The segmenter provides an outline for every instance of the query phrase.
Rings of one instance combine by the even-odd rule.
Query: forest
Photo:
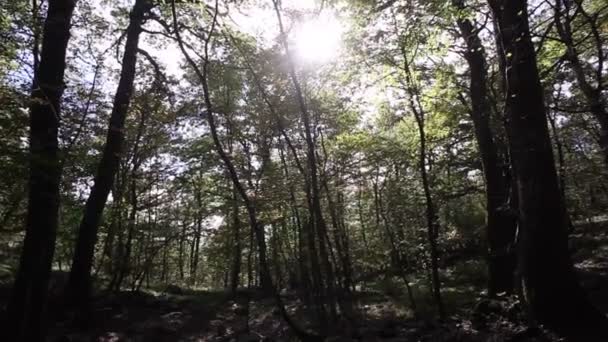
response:
[[[0,0],[0,340],[20,342],[151,341],[270,342],[435,341],[439,342],[608,341],[608,1],[597,0]]]

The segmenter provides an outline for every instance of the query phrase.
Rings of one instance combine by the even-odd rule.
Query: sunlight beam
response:
[[[293,38],[295,46],[296,57],[299,62],[317,64],[323,64],[329,62],[337,56],[341,46],[342,34],[344,30],[340,22],[334,14],[324,13],[305,21],[296,26]]]

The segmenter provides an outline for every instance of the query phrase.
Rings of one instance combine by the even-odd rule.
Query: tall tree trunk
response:
[[[397,260],[393,266],[397,268],[396,270],[405,285],[411,310],[412,310],[414,316],[418,316],[417,307],[411,285],[407,275],[407,264],[406,259],[396,238],[395,235],[389,226],[389,221],[385,212],[381,192],[377,192],[377,187],[375,182],[374,186],[376,206],[377,210],[382,218],[384,229],[387,235],[391,248],[391,254]]]
[[[318,178],[316,148],[315,139],[313,135],[313,128],[308,108],[303,91],[299,82],[291,54],[285,31],[283,25],[278,0],[273,0],[274,7],[279,23],[280,33],[282,38],[282,44],[288,59],[289,75],[295,90],[297,102],[299,107],[301,120],[304,127],[304,135],[306,143],[307,167],[310,192],[309,199],[310,223],[316,233],[317,240],[319,248],[319,255],[321,259],[321,265],[326,276],[322,289],[323,296],[329,308],[334,320],[337,319],[336,308],[335,283],[334,272],[327,245],[327,226],[323,216],[321,205],[321,185]]]
[[[506,103],[507,127],[512,163],[516,174],[520,225],[518,244],[522,280],[525,296],[532,318],[578,341],[604,340],[608,337],[606,317],[591,305],[577,279],[568,250],[567,215],[559,187],[547,122],[542,88],[540,83],[534,48],[530,36],[526,0],[489,0],[490,5],[498,24],[500,40],[507,60],[506,77],[507,84]]]
[[[272,260],[274,264],[275,272],[276,285],[279,290],[282,289],[284,284],[283,273],[281,269],[281,260],[280,255],[282,254],[279,233],[279,231],[276,224],[271,224],[271,232],[272,234],[270,240],[271,248]]]
[[[233,296],[235,295],[240,282],[241,262],[242,257],[241,252],[242,249],[241,244],[240,228],[241,224],[239,216],[239,206],[236,188],[233,187],[232,208],[233,221],[232,254],[233,261],[231,270],[230,283],[230,289]]]
[[[120,205],[116,207],[117,225],[117,229],[116,231],[117,235],[116,244],[115,248],[111,252],[111,258],[110,263],[112,264],[111,268],[112,272],[112,277],[107,287],[107,291],[118,291],[118,287],[116,285],[121,272],[124,253],[124,243],[125,233],[123,228],[124,224],[124,211]],[[126,170],[121,177],[121,179],[125,179]]]
[[[184,261],[185,253],[184,249],[187,238],[187,222],[185,217],[182,223],[182,227],[179,240],[178,255],[178,262],[179,280],[182,281],[184,280],[184,266],[185,262]]]
[[[119,219],[121,211],[122,199],[124,187],[120,184],[120,172],[118,172],[116,176],[116,183],[112,192],[114,198],[111,215],[111,221],[109,225],[106,238],[104,242],[102,253],[97,270],[94,271],[94,274],[104,269],[104,259],[106,256],[109,260],[104,270],[109,274],[113,274],[113,268],[114,264],[112,258],[115,247],[115,243],[114,243],[118,228]]]
[[[132,95],[136,68],[139,38],[144,20],[145,13],[150,9],[151,3],[147,0],[137,0],[130,14],[129,25],[127,29],[125,49],[122,61],[122,68],[120,78],[115,96],[107,134],[106,142],[94,181],[91,193],[86,203],[84,215],[80,225],[76,247],[68,282],[66,294],[70,305],[87,303],[91,293],[91,270],[98,230],[103,211],[119,165],[123,150],[124,132],[124,126]]]
[[[49,0],[47,16],[43,31],[43,40],[39,66],[35,72],[30,105],[30,158],[29,191],[24,244],[15,281],[7,309],[7,335],[11,341],[43,341],[45,333],[44,319],[47,299],[47,293],[54,252],[58,221],[60,176],[58,134],[61,109],[60,103],[64,88],[64,75],[67,44],[70,37],[70,24],[75,4],[75,0]]]
[[[419,149],[419,170],[422,182],[423,190],[425,201],[425,216],[427,228],[427,238],[429,245],[430,267],[430,274],[433,298],[437,307],[439,318],[442,320],[446,318],[446,314],[441,293],[441,285],[439,273],[438,239],[439,229],[439,220],[433,199],[429,177],[428,167],[430,168],[427,158],[427,143],[425,126],[426,122],[426,114],[420,102],[420,90],[413,80],[412,73],[408,60],[408,57],[404,47],[402,47],[402,54],[404,58],[404,63],[403,67],[405,72],[406,84],[409,95],[409,104],[414,116],[416,122],[419,135],[420,144]]]
[[[369,245],[366,233],[365,234],[366,228],[365,222],[362,201],[362,194],[363,182],[359,182],[357,190],[357,209],[359,217],[359,224],[361,233],[361,237],[363,242],[363,257],[367,257],[369,250]]]
[[[300,277],[299,276],[300,281],[298,289],[305,294],[305,300],[308,304],[312,304],[314,297],[310,290],[312,289],[311,278],[311,272],[309,272],[308,264],[309,256],[306,252],[305,243],[305,234],[296,199],[294,187],[290,179],[290,175],[284,152],[281,143],[279,146],[279,154],[285,178],[289,185],[289,192],[290,206],[295,227],[297,232],[298,262]],[[292,150],[295,159],[298,155]]]
[[[124,252],[121,256],[120,263],[120,267],[117,271],[118,275],[116,282],[114,286],[114,290],[119,291],[124,279],[129,275],[132,264],[131,258],[133,247],[133,242],[137,221],[138,202],[134,174],[131,177],[130,194],[131,210],[127,221],[127,235],[125,245]]]
[[[308,295],[305,300],[312,298],[320,299],[320,290],[321,284],[320,268],[314,240],[314,226],[309,224],[302,224],[300,219],[298,210],[295,206],[294,187],[290,184],[290,196],[294,205],[293,210],[297,225],[298,231],[299,261],[302,284],[301,290]],[[291,152],[297,167],[304,179],[305,187],[309,208],[313,208],[310,204],[310,186],[306,172],[300,161],[296,150],[285,130],[283,126],[283,119],[277,112],[273,104],[270,102],[269,97],[257,74],[247,59],[245,59],[247,67],[252,75],[258,89],[261,93],[264,101],[267,105],[269,110],[276,121],[277,127]],[[283,150],[280,149],[281,160],[284,167],[286,178],[289,179],[288,170],[285,161]],[[318,315],[320,321],[324,323],[324,309],[319,305],[315,305],[320,311]],[[310,262],[312,281],[311,283],[307,266],[309,260]],[[233,36],[229,36],[234,44],[238,47],[238,43]],[[308,241],[308,251],[304,246],[303,241]],[[240,48],[240,52],[246,57]],[[310,235],[312,239],[305,237]]]
[[[516,228],[516,221],[508,210],[509,191],[510,187],[506,174],[504,174],[502,165],[504,161],[500,158],[491,127],[491,107],[489,102],[486,63],[483,46],[478,35],[478,29],[474,27],[472,22],[459,14],[457,21],[460,33],[466,44],[465,58],[469,66],[470,76],[471,117],[474,125],[474,131],[478,146],[483,169],[486,188],[487,234],[489,248],[488,263],[488,295],[493,296],[500,292],[513,293],[515,283],[514,276],[516,264],[516,258],[514,247]],[[454,7],[459,10],[465,10],[464,0],[452,0]]]
[[[345,280],[345,286],[348,291],[354,291],[353,274],[353,270],[351,257],[350,236],[346,222],[346,215],[345,210],[346,206],[343,193],[341,191],[337,191],[337,201],[339,209],[338,211],[340,232],[339,237],[341,239],[343,248],[343,263],[345,268],[344,272]]]
[[[140,155],[140,148],[141,142],[145,128],[146,120],[149,113],[144,107],[140,114],[140,119],[138,123],[137,131],[131,157],[129,161],[132,165],[130,173],[129,188],[130,203],[132,208],[128,219],[128,230],[127,239],[125,247],[125,252],[123,256],[120,260],[120,268],[118,271],[118,277],[115,286],[115,290],[119,292],[123,279],[130,274],[131,262],[132,240],[135,232],[138,209],[137,182],[139,170],[143,160]]]
[[[191,285],[197,285],[197,280],[198,266],[200,255],[200,243],[202,231],[202,219],[200,211],[197,213],[195,234],[193,238],[191,253],[191,260],[190,281]]]
[[[439,274],[438,236],[439,230],[439,225],[438,218],[431,193],[431,189],[428,177],[426,158],[426,137],[424,125],[424,118],[416,114],[420,138],[420,160],[419,164],[425,199],[425,215],[427,227],[427,239],[429,244],[430,267],[433,298],[437,307],[439,318],[443,320],[446,316],[446,314],[441,293],[441,284]]]
[[[177,19],[175,0],[171,1],[171,10],[173,22],[173,30],[180,49],[188,64],[194,71],[200,83],[203,90],[203,97],[206,109],[206,118],[209,126],[212,139],[217,152],[228,172],[231,180],[242,200],[247,211],[250,227],[257,243],[261,276],[266,278],[265,283],[269,285],[271,291],[277,306],[282,317],[298,338],[304,341],[318,341],[321,337],[308,332],[302,328],[289,316],[279,292],[275,287],[268,263],[266,242],[264,238],[264,226],[258,219],[257,209],[240,180],[238,173],[230,157],[226,152],[220,140],[215,121],[214,112],[215,108],[212,103],[208,82],[209,50],[209,43],[211,39],[211,35],[214,31],[217,23],[218,7],[218,1],[216,0],[212,24],[208,31],[209,33],[204,43],[203,62],[201,68],[191,56],[186,48],[181,36]]]
[[[559,185],[561,194],[566,207],[568,207],[568,203],[566,195],[566,169],[564,149],[563,145],[557,125],[557,111],[553,112],[552,113],[550,109],[547,114],[550,130],[555,146],[555,151],[557,154],[557,160]],[[568,229],[569,233],[573,233],[574,227],[571,215],[567,215],[567,219]],[[559,102],[559,98],[561,97],[561,89],[558,93],[557,98],[553,99],[555,103]]]
[[[323,186],[325,190],[327,198],[327,202],[333,229],[332,230],[333,236],[335,243],[337,257],[340,261],[341,268],[339,274],[342,279],[342,289],[349,293],[351,289],[352,285],[351,267],[350,262],[347,244],[346,235],[344,231],[345,226],[343,224],[342,210],[340,201],[340,194],[339,190],[336,190],[338,203],[335,203],[333,199],[327,182],[326,176],[323,181]]]
[[[254,286],[255,280],[254,282],[253,270],[254,266],[253,268],[254,235],[254,231],[250,229],[249,240],[249,248],[247,256],[247,288],[250,289]]]
[[[163,248],[162,257],[162,266],[160,280],[161,282],[166,284],[168,281],[168,248]]]

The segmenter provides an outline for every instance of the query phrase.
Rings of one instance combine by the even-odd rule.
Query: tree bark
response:
[[[321,207],[321,191],[317,169],[317,156],[316,147],[312,124],[302,89],[292,59],[284,28],[278,1],[272,0],[279,24],[279,28],[282,39],[282,43],[288,61],[289,75],[296,93],[296,97],[304,130],[304,137],[306,142],[307,180],[306,185],[309,213],[309,233],[308,238],[311,260],[314,264],[316,257],[316,247],[317,241],[321,262],[311,266],[313,275],[313,284],[316,291],[320,292],[322,302],[327,303],[333,320],[337,319],[334,270],[329,257],[329,251],[327,245],[327,225],[323,216],[323,211]],[[324,313],[320,311],[321,330],[325,333],[329,327],[329,322],[323,317]],[[325,273],[325,280],[320,273]],[[317,239],[315,243],[315,234]]]
[[[505,161],[500,158],[491,127],[491,108],[488,95],[486,62],[483,45],[478,35],[478,29],[467,19],[459,14],[456,21],[462,37],[466,44],[466,50],[464,56],[469,66],[470,76],[471,117],[474,125],[474,131],[482,164],[486,188],[486,208],[487,214],[486,231],[489,249],[488,254],[488,296],[494,296],[499,292],[513,293],[515,283],[514,276],[516,264],[516,258],[514,247],[516,228],[516,221],[508,210],[509,192],[510,188],[506,173],[504,175],[502,165]],[[465,10],[464,0],[453,0],[452,3],[457,10]]]
[[[190,274],[190,284],[196,286],[197,282],[198,265],[200,256],[200,243],[202,231],[202,219],[200,209],[197,212],[196,225],[192,243],[191,253]]]
[[[333,320],[337,319],[335,287],[335,279],[333,266],[330,260],[327,235],[327,226],[323,214],[321,206],[321,189],[318,176],[317,165],[316,146],[308,108],[295,68],[290,51],[282,21],[278,0],[273,0],[274,8],[278,19],[281,37],[283,37],[282,42],[288,61],[289,75],[293,84],[303,126],[304,126],[304,135],[306,143],[307,171],[308,180],[307,184],[308,188],[308,199],[310,218],[309,224],[312,232],[316,233],[319,250],[319,255],[321,259],[321,265],[326,276],[325,282],[321,281],[321,288],[322,298],[329,306],[329,310]],[[322,330],[327,330],[323,326],[329,322],[322,320]],[[311,248],[315,245],[314,241],[311,241]],[[313,265],[313,276],[316,268]],[[315,238],[312,235],[308,239]]]
[[[43,31],[43,39],[39,65],[35,73],[31,97],[30,112],[30,152],[29,197],[26,220],[25,237],[17,274],[7,309],[7,341],[43,341],[45,334],[44,320],[47,298],[47,293],[54,252],[58,222],[60,175],[58,136],[61,108],[60,103],[64,88],[63,78],[66,65],[66,52],[70,34],[70,24],[75,4],[75,0],[49,0],[47,16]]]
[[[69,304],[84,303],[88,302],[91,290],[91,270],[98,230],[103,211],[118,168],[123,149],[125,121],[133,92],[139,39],[145,14],[149,10],[151,5],[148,0],[137,0],[130,14],[130,21],[127,29],[125,50],[122,61],[122,68],[119,83],[115,96],[105,145],[95,178],[91,193],[86,203],[84,215],[80,225],[76,247],[66,292]]]
[[[396,272],[402,280],[406,288],[406,289],[411,309],[415,318],[418,314],[412,287],[410,285],[410,281],[407,274],[407,265],[406,258],[402,252],[399,245],[400,241],[397,240],[394,233],[390,228],[389,220],[385,212],[382,197],[382,193],[377,191],[377,186],[374,182],[374,194],[376,205],[376,209],[382,218],[384,229],[391,247],[391,254],[395,261],[391,268],[396,268]]]
[[[184,280],[184,267],[185,261],[184,263],[185,251],[184,244],[186,243],[187,237],[187,222],[185,217],[182,222],[182,226],[179,240],[178,255],[178,262],[179,280],[182,281]]]
[[[131,258],[133,247],[133,242],[137,221],[137,209],[138,204],[135,180],[135,174],[133,173],[131,177],[130,194],[131,210],[128,217],[127,234],[124,252],[121,256],[120,267],[117,271],[118,275],[114,288],[115,291],[120,291],[120,288],[125,278],[129,275],[132,265]]]
[[[241,262],[242,255],[241,254],[241,239],[240,228],[241,224],[239,216],[239,211],[238,195],[235,188],[233,186],[232,209],[233,220],[232,255],[233,261],[231,270],[230,285],[230,289],[233,296],[235,296],[240,282]]]
[[[540,82],[535,53],[530,34],[526,0],[488,0],[498,24],[500,41],[506,57],[506,110],[507,130],[513,167],[515,171],[519,204],[520,228],[518,238],[518,248],[524,293],[532,318],[577,341],[605,340],[608,335],[606,317],[591,305],[577,279],[568,250],[567,215],[559,187],[552,148],[548,129],[542,88]]]
[[[413,80],[411,70],[406,52],[404,47],[402,47],[402,54],[404,58],[404,63],[403,68],[405,72],[406,84],[406,89],[409,94],[409,103],[416,122],[419,135],[420,144],[418,153],[419,157],[418,165],[422,183],[425,202],[425,216],[427,228],[427,238],[429,245],[429,250],[432,293],[440,320],[446,319],[446,314],[441,292],[441,284],[439,272],[438,237],[439,231],[439,219],[437,213],[438,211],[434,204],[428,170],[429,166],[427,159],[427,143],[425,126],[426,122],[426,114],[420,102],[420,90]]]

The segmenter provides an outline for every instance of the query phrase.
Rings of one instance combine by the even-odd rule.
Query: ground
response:
[[[160,291],[124,292],[116,294],[97,296],[93,304],[89,328],[85,330],[74,328],[78,317],[56,316],[52,324],[50,341],[74,342],[95,341],[131,341],[135,342],[204,341],[246,342],[261,341],[290,341],[295,340],[270,299],[253,292],[242,291],[234,300],[228,293],[220,291],[193,291],[172,286]],[[444,271],[444,297],[451,316],[443,324],[436,321],[424,286],[414,286],[419,315],[414,318],[408,302],[396,280],[387,278],[364,291],[355,294],[355,323],[346,323],[335,328],[336,335],[326,340],[335,342],[360,341],[383,341],[387,342],[408,341],[480,341],[502,342],[511,341],[560,341],[546,330],[527,330],[520,303],[514,298],[505,297],[498,300],[484,299],[482,289],[483,279],[479,279],[479,268],[484,264],[474,260],[463,260]],[[604,312],[608,312],[608,235],[605,230],[585,229],[584,233],[577,231],[573,234],[571,245],[580,279],[594,303]],[[301,326],[309,327],[304,307],[292,296],[286,295],[285,300],[289,312]],[[4,305],[7,299],[6,290],[0,299]]]

